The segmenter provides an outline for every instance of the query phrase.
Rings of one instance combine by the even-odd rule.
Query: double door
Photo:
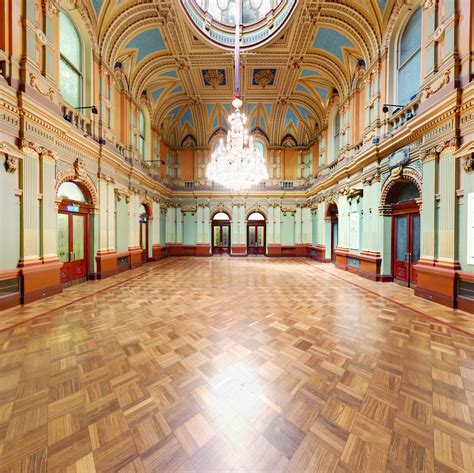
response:
[[[265,239],[265,222],[259,223],[248,222],[247,231],[247,248],[248,254],[265,254],[265,248],[266,244]]]
[[[393,218],[393,274],[394,282],[410,287],[416,286],[417,276],[414,266],[418,261],[420,256],[420,213],[408,213],[410,214],[396,215]]]
[[[230,223],[214,223],[212,227],[212,234],[213,238],[212,245],[212,249],[214,254],[223,254],[225,253],[230,254]]]
[[[86,278],[87,274],[87,257],[86,253],[87,227],[87,215],[78,213],[60,212],[58,213],[57,228],[57,242],[58,258],[63,264],[61,271],[61,283],[67,283]]]

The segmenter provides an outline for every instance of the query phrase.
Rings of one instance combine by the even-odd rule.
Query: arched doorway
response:
[[[89,266],[89,252],[90,230],[89,215],[92,207],[90,195],[85,187],[78,181],[66,181],[61,184],[56,195],[60,201],[58,210],[57,221],[57,251],[59,260],[63,263],[60,274],[62,284],[70,284],[85,281],[87,277]]]
[[[141,259],[142,263],[148,262],[149,248],[149,222],[150,214],[146,205],[141,204],[139,210],[139,214],[140,236],[140,246],[142,250]]]
[[[248,254],[260,254],[264,255],[266,247],[266,226],[265,217],[259,212],[253,212],[248,216],[247,227],[247,250]]]
[[[327,209],[326,218],[330,220],[330,247],[331,251],[330,254],[331,262],[336,263],[336,251],[338,243],[338,208],[335,203],[331,203]]]
[[[417,276],[414,266],[418,261],[420,256],[420,218],[419,207],[417,200],[420,196],[417,186],[412,182],[403,180],[399,180],[393,184],[387,194],[385,201],[385,205],[390,207],[392,218],[392,274],[394,282],[410,287],[416,286]]]
[[[213,254],[230,254],[230,226],[231,222],[228,214],[224,212],[217,212],[214,216],[212,220],[212,250]]]

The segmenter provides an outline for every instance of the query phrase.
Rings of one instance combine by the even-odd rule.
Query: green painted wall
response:
[[[195,245],[197,241],[197,226],[195,221],[196,215],[195,217],[195,212],[185,212],[183,215],[183,245]]]
[[[311,220],[312,226],[312,244],[313,246],[317,245],[318,241],[318,215],[317,210],[316,212],[312,212]]]
[[[116,247],[118,252],[124,252],[128,250],[129,246],[129,226],[128,205],[123,197],[120,201],[116,200]]]
[[[17,266],[20,255],[19,246],[20,224],[20,208],[19,197],[15,196],[16,182],[16,175],[11,173],[7,173],[2,169],[0,173],[0,222],[8,222],[8,228],[2,225],[2,229],[0,232],[0,269],[11,269]]]
[[[286,245],[290,246],[295,244],[295,232],[294,213],[290,212],[284,212],[282,215],[281,238],[281,244],[285,246]]]
[[[159,216],[160,220],[160,244],[163,246],[167,245],[166,244],[166,210],[162,209]]]

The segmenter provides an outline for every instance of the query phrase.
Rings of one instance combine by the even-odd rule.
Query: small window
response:
[[[141,204],[139,210],[139,214],[142,215],[148,215],[148,212],[145,206],[146,205]]]
[[[421,20],[422,22],[421,8],[418,8],[411,17],[404,29],[399,41],[398,63],[397,67],[398,73],[398,102],[401,104],[407,104],[418,92],[421,80]]]
[[[222,212],[219,212],[214,215],[213,220],[225,221],[229,221],[230,219],[228,215],[226,213]]]
[[[61,185],[58,191],[58,197],[65,200],[69,200],[73,201],[86,203],[87,201],[83,192],[79,186],[75,183],[71,181],[67,181],[62,184]]]
[[[68,15],[64,12],[60,12],[60,86],[61,94],[64,100],[74,107],[80,107],[82,100],[83,78],[83,71],[82,46],[80,37],[76,28]]]
[[[261,213],[257,212],[253,212],[255,213],[250,214],[248,218],[249,222],[250,220],[254,221],[258,220],[259,221],[263,221],[265,220],[264,216]]]

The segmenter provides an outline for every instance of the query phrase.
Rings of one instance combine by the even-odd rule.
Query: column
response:
[[[175,241],[175,225],[176,213],[176,209],[175,207],[170,205],[168,208],[166,216],[166,243],[174,243]]]
[[[439,239],[439,256],[438,261],[446,264],[450,267],[458,265],[457,261],[458,257],[456,249],[457,233],[457,223],[456,212],[457,208],[456,199],[456,160],[453,155],[452,150],[448,148],[445,152],[441,152],[439,160],[439,191],[440,197],[439,226],[440,230]]]
[[[197,214],[196,218],[197,222],[197,243],[202,243],[203,241],[203,223],[204,209],[202,205],[203,204],[198,204],[197,210]]]
[[[279,245],[281,244],[281,208],[278,204],[274,208],[274,244]]]
[[[311,209],[308,207],[303,207],[302,210],[302,223],[303,227],[302,236],[302,243],[310,245],[312,242],[312,220]]]
[[[57,227],[57,216],[55,188],[55,159],[51,156],[47,154],[40,155],[41,177],[41,192],[42,198],[40,206],[41,240],[41,249],[40,251],[43,262],[50,259],[57,260],[57,244],[56,237]]]
[[[154,200],[153,203],[153,245],[160,245],[161,223],[160,219],[161,213],[161,208],[160,204],[158,200]]]
[[[267,245],[269,244],[273,244],[274,242],[274,208],[273,204],[270,204],[268,210],[267,234],[266,237],[267,241]]]
[[[241,222],[240,215],[240,206],[235,203],[233,203],[232,208],[232,229],[231,244],[236,244],[240,243],[240,220]]]
[[[182,244],[183,240],[183,214],[180,206],[179,206],[177,207],[176,208],[176,243]]]
[[[239,206],[239,222],[240,220],[239,227],[239,243],[247,245],[246,244],[246,232],[245,211],[245,207],[242,203]]]
[[[114,183],[115,183],[113,179],[109,179],[107,183],[107,216],[108,238],[108,244],[107,246],[109,250],[116,250],[115,225],[115,198]]]
[[[436,184],[438,173],[438,159],[436,153],[431,153],[423,159],[423,172],[422,191],[423,203],[421,211],[421,261],[433,264],[436,254],[436,209]]]
[[[29,149],[24,149],[25,155],[21,163],[21,167],[20,184],[22,189],[21,208],[21,232],[20,259],[23,263],[29,260],[37,260],[39,257],[39,199],[39,161],[37,153]]]
[[[295,216],[295,244],[297,245],[302,243],[302,210],[301,206],[298,205],[296,209]]]
[[[210,243],[210,220],[209,222],[210,216],[210,208],[208,204],[204,206],[204,232],[203,236],[204,240],[204,243]]]

